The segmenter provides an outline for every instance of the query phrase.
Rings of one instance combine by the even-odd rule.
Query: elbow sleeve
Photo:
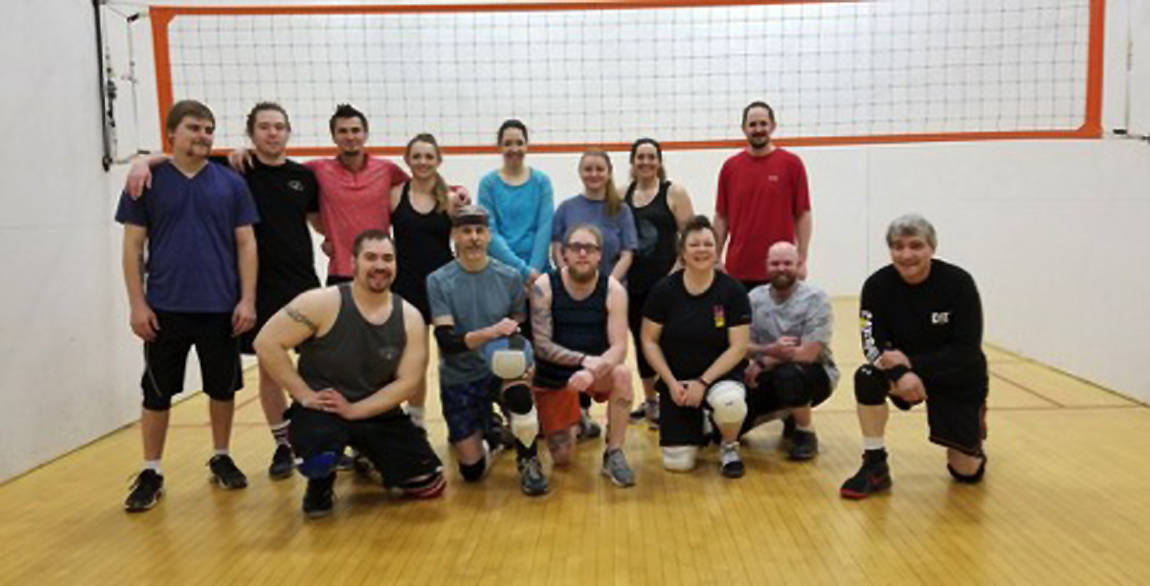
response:
[[[453,325],[439,325],[434,328],[434,333],[436,340],[441,352],[447,355],[452,355],[462,353],[469,350],[464,339],[464,334],[460,334],[456,333]]]

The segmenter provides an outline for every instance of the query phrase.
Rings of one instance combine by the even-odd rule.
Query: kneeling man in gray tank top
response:
[[[261,363],[278,383],[288,390],[294,401],[288,412],[291,444],[302,461],[298,469],[309,481],[302,508],[308,517],[323,517],[332,511],[335,468],[346,446],[355,447],[380,473],[384,486],[415,498],[433,498],[442,494],[445,486],[441,462],[430,446],[425,431],[414,424],[399,406],[418,392],[428,363],[426,328],[418,309],[389,291],[396,273],[395,245],[385,231],[369,230],[357,235],[353,249],[355,274],[352,282],[304,292],[278,312],[263,327],[254,344]],[[293,366],[287,351],[295,347],[299,353],[298,370]]]

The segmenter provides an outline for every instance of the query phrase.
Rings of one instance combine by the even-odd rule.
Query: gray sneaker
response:
[[[656,398],[645,402],[645,417],[651,430],[659,430],[660,405],[657,397]]]
[[[599,438],[602,434],[602,429],[600,425],[591,418],[588,410],[581,410],[580,422],[577,425],[577,440],[581,441],[585,440]]]
[[[603,461],[601,472],[603,475],[610,479],[613,484],[620,487],[630,487],[635,485],[635,474],[629,466],[622,449],[613,449],[605,452],[603,456]]]
[[[541,463],[537,455],[529,458],[520,459],[517,464],[521,477],[521,488],[524,493],[529,496],[539,496],[548,493],[548,482],[543,472]]]

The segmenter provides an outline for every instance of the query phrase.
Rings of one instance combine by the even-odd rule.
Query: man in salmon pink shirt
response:
[[[368,229],[390,230],[389,193],[394,186],[404,183],[410,176],[389,160],[370,156],[364,147],[368,136],[368,123],[363,113],[349,104],[340,104],[329,121],[330,132],[339,152],[335,158],[310,160],[304,164],[315,173],[320,189],[319,209],[325,240],[322,250],[330,256],[327,285],[353,280],[352,247],[356,235]]]
[[[765,102],[755,101],[743,110],[742,127],[748,143],[747,148],[727,160],[720,170],[714,224],[720,253],[730,237],[725,258],[725,269],[729,274],[742,282],[748,291],[767,282],[765,265],[762,261],[771,245],[782,240],[796,244],[800,259],[800,279],[806,276],[806,263],[813,226],[807,178],[804,165],[798,156],[773,144],[770,139],[776,125],[773,109]]]

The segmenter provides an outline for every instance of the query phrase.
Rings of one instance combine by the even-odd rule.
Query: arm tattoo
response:
[[[318,326],[300,311],[289,305],[284,308],[285,313],[293,320],[308,327],[312,332],[316,332],[318,330]]]
[[[578,366],[580,362],[586,355],[566,348],[553,342],[551,338],[553,333],[553,320],[549,304],[540,302],[531,304],[532,332],[536,355],[543,360],[556,364],[570,366]],[[542,291],[536,285],[534,298],[542,301]]]

